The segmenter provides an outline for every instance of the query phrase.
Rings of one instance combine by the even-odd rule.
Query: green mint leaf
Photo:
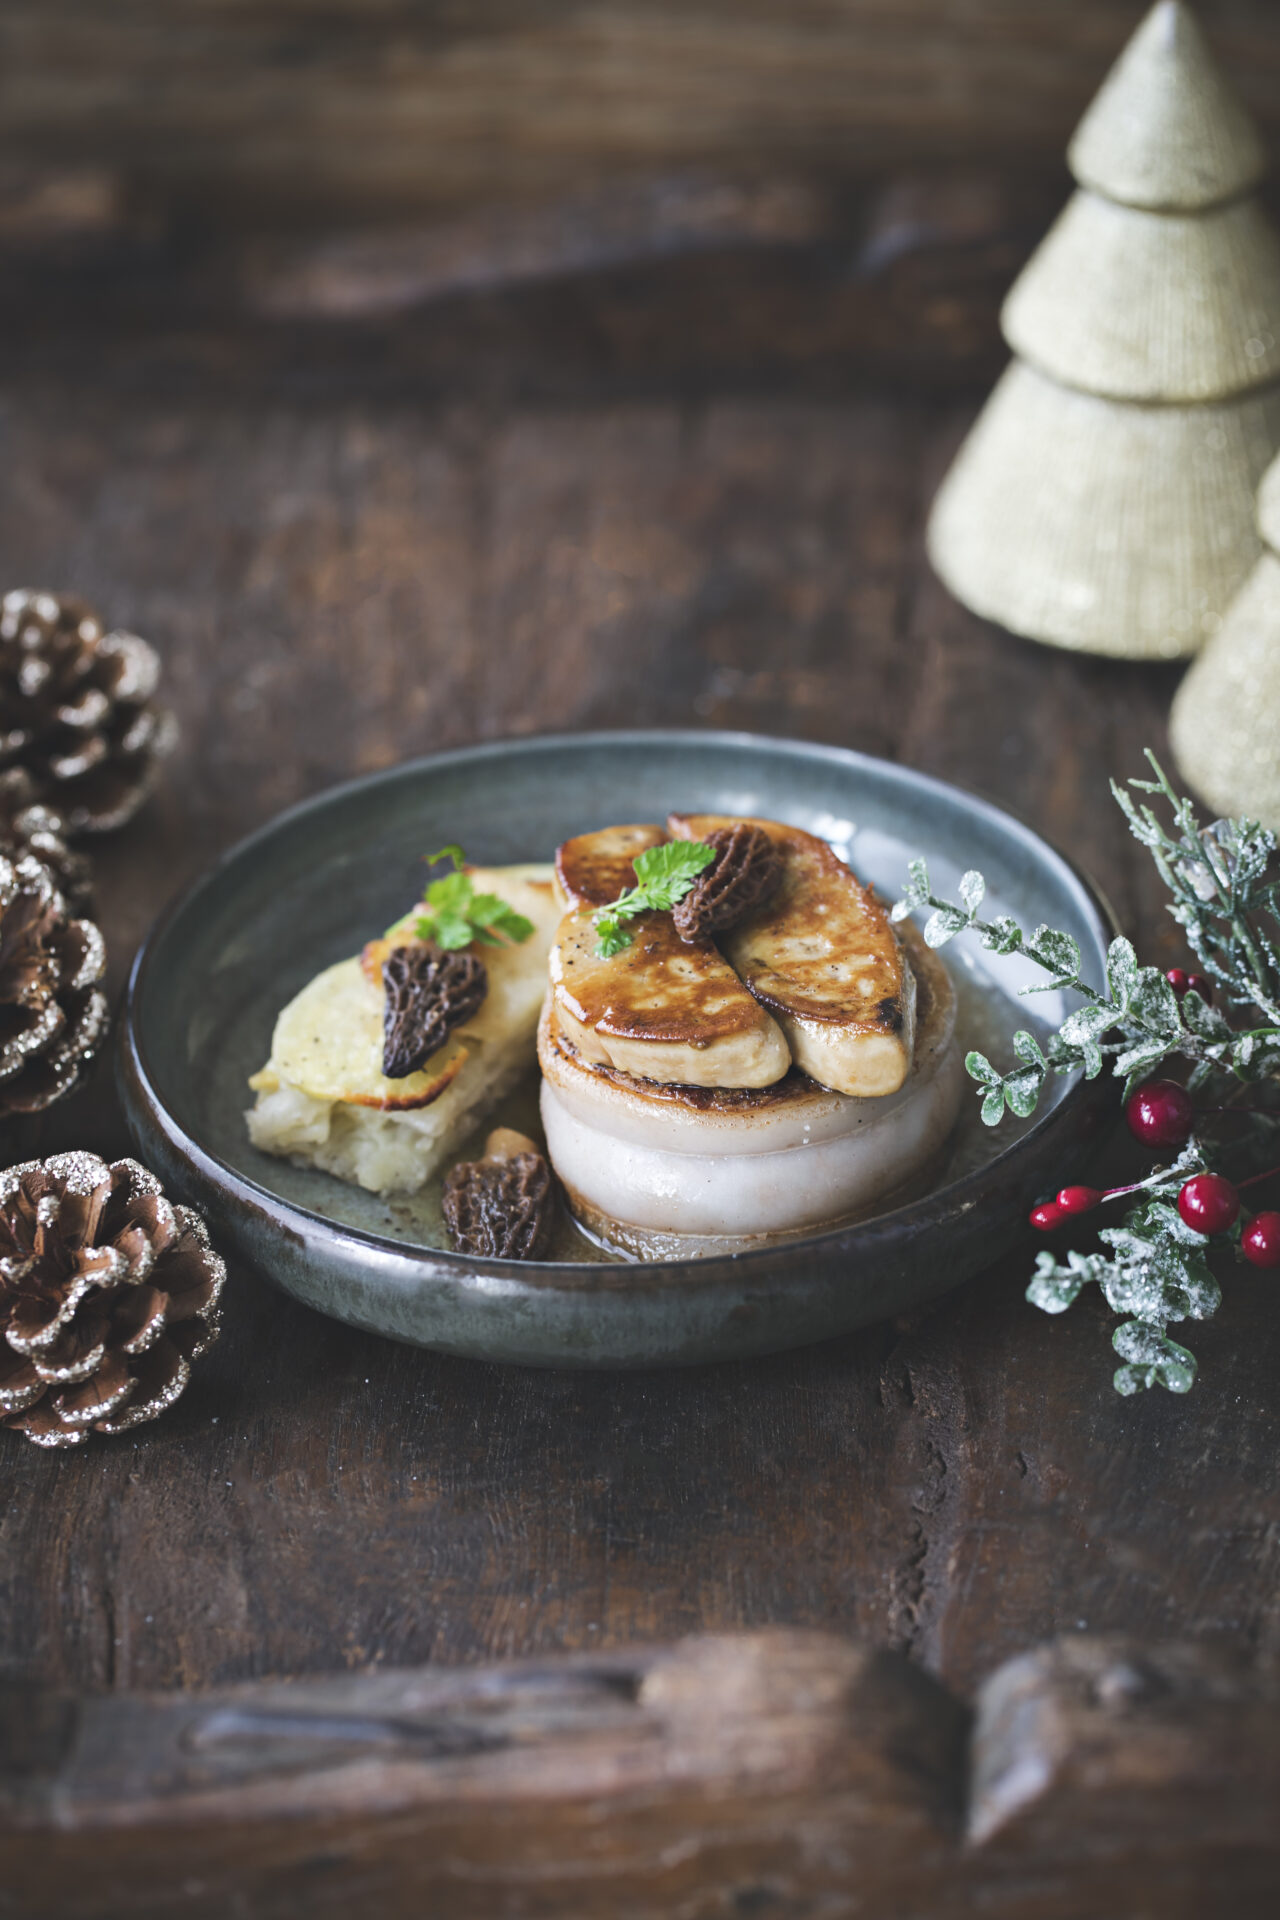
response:
[[[632,862],[639,884],[592,914],[599,935],[595,951],[599,957],[610,958],[630,945],[632,936],[621,931],[621,922],[646,911],[665,911],[675,906],[690,891],[700,873],[716,859],[716,850],[703,842],[672,841],[646,850]]]
[[[470,945],[474,936],[474,929],[468,920],[459,916],[441,915],[436,918],[435,942],[446,951],[456,951]]]
[[[431,864],[446,858],[454,862],[454,870],[427,885],[423,906],[428,910],[418,918],[415,928],[417,939],[433,941],[445,951],[456,951],[474,943],[492,946],[517,944],[529,938],[534,930],[533,924],[496,893],[476,894],[471,875],[462,870],[465,858],[460,846],[451,845],[428,857]]]
[[[972,1051],[965,1056],[965,1068],[971,1078],[985,1086],[994,1086],[1000,1083],[1001,1077],[983,1053]]]
[[[632,935],[624,931],[615,920],[607,917],[596,921],[598,936],[595,951],[598,957],[611,958],[632,945]]]
[[[454,872],[429,884],[425,895],[427,905],[438,912],[462,912],[472,897],[473,887],[470,877],[463,872]]]
[[[487,945],[520,944],[531,936],[534,930],[533,923],[496,894],[477,894],[472,897],[466,916],[477,931],[477,937],[484,939]]]
[[[425,857],[427,864],[433,865],[445,860],[451,861],[457,870],[461,870],[465,863],[465,856],[461,847],[455,843],[447,846],[436,852]]]
[[[1005,1106],[1004,1086],[1002,1082],[986,1091],[981,1104],[980,1116],[983,1123],[990,1128],[999,1124],[1003,1117]]]
[[[716,850],[703,842],[673,841],[646,850],[637,856],[633,864],[639,884],[637,891],[645,894],[648,907],[653,910],[664,910],[678,903],[694,884],[699,874],[716,860]]]

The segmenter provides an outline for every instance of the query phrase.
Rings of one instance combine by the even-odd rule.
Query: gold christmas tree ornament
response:
[[[1001,325],[1015,358],[968,437],[935,500],[928,531],[930,558],[946,584],[968,607],[1019,634],[1062,647],[1134,658],[1171,658],[1193,653],[1207,640],[1259,553],[1253,494],[1280,441],[1280,241],[1251,194],[1264,166],[1262,148],[1246,112],[1216,66],[1188,9],[1177,0],[1159,0],[1136,33],[1078,128],[1068,156],[1080,187],[1006,298]]]
[[[1171,745],[1184,779],[1221,815],[1244,815],[1280,832],[1280,460],[1270,465],[1258,494],[1258,524],[1265,548],[1216,632],[1185,677],[1174,700],[1170,724]]]

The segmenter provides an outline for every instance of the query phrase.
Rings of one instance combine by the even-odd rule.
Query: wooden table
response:
[[[0,368],[0,572],[6,584],[75,588],[159,646],[183,741],[147,811],[98,856],[101,907],[116,983],[159,906],[240,836],[297,799],[412,754],[545,729],[644,724],[744,728],[849,745],[985,791],[1042,829],[1093,873],[1148,959],[1182,957],[1147,858],[1128,837],[1106,786],[1162,749],[1175,672],[1068,657],[1005,636],[958,609],[928,571],[921,545],[926,505],[999,357],[989,289],[948,329],[962,344],[950,361],[921,350],[917,378],[892,327],[839,337],[848,276],[800,249],[453,299],[403,320],[346,327],[259,323],[148,282],[49,277],[36,310],[6,295]],[[0,1435],[0,1677],[78,1690],[187,1688],[358,1668],[542,1656],[765,1625],[825,1628],[904,1652],[963,1695],[1007,1656],[1076,1630],[1221,1643],[1262,1661],[1280,1655],[1280,1484],[1274,1426],[1280,1335],[1274,1282],[1233,1273],[1218,1318],[1194,1332],[1202,1376],[1190,1398],[1112,1393],[1108,1315],[1090,1299],[1053,1321],[1024,1301],[1030,1246],[912,1319],[753,1364],[617,1376],[526,1371],[443,1358],[344,1329],[235,1270],[224,1337],[173,1412],[129,1438],[50,1455]],[[127,1148],[105,1070],[96,1087],[16,1142],[15,1152]]]

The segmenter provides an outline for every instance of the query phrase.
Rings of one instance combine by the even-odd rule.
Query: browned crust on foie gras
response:
[[[555,885],[558,900],[565,911],[606,906],[638,883],[633,864],[637,855],[670,839],[668,833],[656,824],[614,826],[579,835],[564,842],[557,850],[555,865]]]
[[[562,1022],[554,999],[550,995],[539,1025],[538,1054],[544,1076],[558,1085],[563,1077],[586,1072],[597,1082],[611,1085],[628,1098],[714,1117],[768,1115],[784,1107],[828,1098],[830,1091],[797,1065],[776,1083],[760,1088],[721,1087],[662,1082],[636,1076],[582,1056]],[[953,1044],[957,1014],[956,990],[941,956],[926,946],[918,929],[908,920],[902,932],[917,986],[917,1000],[913,1058],[922,1071],[932,1071],[932,1060]]]
[[[742,984],[731,967],[710,940],[688,945],[678,936],[668,913],[645,913],[628,924],[632,944],[606,961],[596,954],[598,931],[586,910],[565,916],[550,955],[550,980],[558,1021],[582,1057],[647,1079],[702,1086],[768,1087],[788,1072],[792,1059],[779,1025]]]
[[[575,837],[557,851],[557,887],[571,907],[561,924],[550,957],[550,984],[559,1022],[582,1057],[644,1078],[705,1086],[765,1086],[777,1081],[790,1069],[790,1054],[780,1029],[711,941],[682,942],[668,913],[644,912],[626,924],[631,944],[606,960],[596,953],[599,935],[591,914],[635,883],[635,855],[667,840],[663,829],[649,825],[613,827]]]
[[[883,1097],[900,1089],[911,1066],[915,1015],[913,974],[884,908],[823,839],[783,823],[752,818],[783,853],[783,876],[774,894],[720,939],[726,955],[752,994],[774,1015],[785,1034],[795,1063],[832,1090],[862,1097]],[[704,841],[713,830],[736,824],[733,816],[672,814],[668,823],[674,837]]]

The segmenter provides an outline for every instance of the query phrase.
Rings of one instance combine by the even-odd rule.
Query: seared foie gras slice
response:
[[[577,908],[597,908],[615,901],[622,892],[637,885],[633,862],[640,853],[665,842],[672,836],[655,824],[614,826],[571,838],[557,849],[555,864],[555,887],[562,909],[567,912]]]
[[[766,820],[754,820],[783,852],[783,879],[768,901],[720,938],[720,944],[741,979],[776,1018],[788,1040],[793,1060],[823,1086],[847,1094],[870,1098],[894,1094],[903,1084],[911,1065],[915,1017],[915,981],[886,912],[826,842],[799,829]],[[711,831],[734,824],[728,816],[672,814],[669,824],[674,837],[704,840]]]
[[[791,1059],[782,1031],[709,940],[689,945],[677,935],[669,913],[646,912],[627,924],[632,944],[607,960],[596,955],[598,933],[591,914],[636,881],[631,865],[636,854],[666,838],[659,828],[608,829],[567,842],[557,857],[557,887],[571,908],[560,925],[550,956],[550,983],[558,1020],[583,1058],[650,1080],[704,1087],[758,1087],[772,1085],[789,1070]]]

